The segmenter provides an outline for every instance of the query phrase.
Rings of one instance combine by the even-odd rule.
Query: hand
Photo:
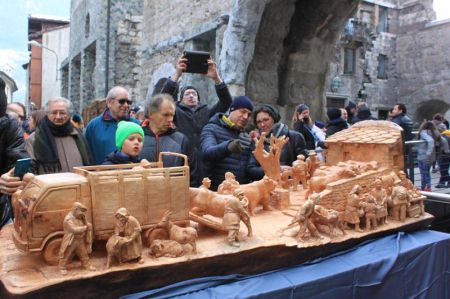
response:
[[[11,195],[23,186],[23,184],[19,177],[15,177],[13,176],[13,172],[14,168],[3,174],[0,178],[0,193]]]
[[[208,72],[203,76],[210,78],[214,80],[215,84],[220,84],[222,81],[218,73],[216,64],[212,59],[208,59],[207,64],[208,62]]]
[[[187,65],[187,59],[182,56],[181,56],[177,62],[176,67],[176,72],[172,79],[176,82],[177,80],[178,82],[179,78],[183,75],[181,74],[186,71]]]
[[[239,138],[235,139],[229,143],[228,148],[232,154],[238,154],[246,150],[250,147],[251,143],[251,139],[250,135],[244,132],[241,132],[238,137]]]

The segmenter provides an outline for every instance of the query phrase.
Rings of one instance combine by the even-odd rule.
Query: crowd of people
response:
[[[175,152],[187,155],[190,168],[190,185],[198,187],[204,177],[209,177],[212,190],[216,190],[228,172],[233,173],[237,181],[242,184],[261,179],[264,175],[262,168],[252,154],[256,140],[265,131],[264,147],[268,151],[271,137],[288,136],[289,140],[283,149],[280,158],[281,169],[288,167],[301,155],[306,158],[312,151],[316,151],[319,158],[326,138],[362,120],[374,119],[367,104],[362,102],[357,104],[351,101],[345,109],[331,108],[327,110],[328,121],[312,120],[309,106],[300,103],[294,110],[291,127],[281,121],[280,113],[275,106],[267,104],[256,106],[248,96],[231,97],[227,85],[222,81],[214,61],[208,59],[208,72],[204,76],[214,81],[218,102],[210,107],[201,101],[199,91],[193,86],[184,86],[177,95],[179,81],[187,67],[186,59],[182,57],[177,62],[175,74],[166,81],[160,93],[148,100],[143,108],[135,107],[126,88],[118,86],[113,87],[106,96],[106,110],[88,123],[85,129],[80,115],[71,113],[71,102],[63,97],[48,100],[44,109],[35,111],[27,119],[25,107],[18,103],[6,104],[5,83],[0,79],[0,183],[2,226],[11,215],[10,195],[23,186],[21,180],[13,174],[14,163],[19,159],[28,157],[32,159],[30,172],[41,174],[68,172],[77,166],[136,163],[143,159],[153,162],[158,160],[161,152]],[[450,133],[447,121],[440,115],[436,115],[433,121],[424,122],[419,131],[418,138],[424,140],[418,151],[419,168],[422,174],[422,190],[431,189],[429,173],[438,151],[438,165],[441,172],[441,179],[437,187],[450,187],[450,177],[448,171],[450,160]],[[391,120],[402,127],[404,140],[411,140],[413,124],[403,104],[396,104],[390,113]],[[163,165],[167,167],[184,165],[184,160],[174,156],[164,156]]]

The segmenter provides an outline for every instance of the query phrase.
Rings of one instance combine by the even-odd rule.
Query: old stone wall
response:
[[[416,2],[411,5],[404,8],[400,11],[401,25],[397,43],[399,82],[399,101],[405,103],[408,109],[408,114],[412,116],[418,125],[425,118],[430,119],[434,113],[450,114],[450,74],[449,70],[450,66],[450,21],[432,22],[425,22],[429,17],[430,11],[430,7],[421,2]]]

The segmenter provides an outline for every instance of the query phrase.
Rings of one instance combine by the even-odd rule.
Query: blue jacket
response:
[[[422,162],[431,164],[436,158],[435,145],[435,141],[431,135],[430,131],[421,130],[423,131],[420,131],[419,139],[425,141],[424,143],[420,143],[417,147],[417,160]]]
[[[211,189],[216,190],[218,186],[224,179],[225,172],[231,171],[235,176],[237,181],[242,184],[249,182],[246,173],[247,164],[251,154],[251,148],[239,154],[233,154],[229,151],[228,146],[231,141],[238,138],[240,131],[234,129],[222,120],[223,113],[218,113],[211,118],[209,122],[202,131],[201,136],[201,149],[206,167],[205,173],[211,180]]]
[[[264,149],[269,152],[270,142],[270,136],[273,135],[277,138],[281,136],[285,136],[289,138],[289,140],[284,146],[281,152],[280,159],[280,165],[284,165],[291,166],[293,162],[297,160],[297,155],[304,155],[306,159],[308,157],[308,153],[304,136],[300,133],[293,130],[289,130],[288,126],[281,123],[276,123],[266,138],[264,142]],[[251,155],[248,165],[247,170],[248,176],[253,180],[261,180],[264,176],[264,171],[254,156],[255,155]]]
[[[105,112],[90,121],[86,128],[84,135],[90,148],[92,154],[96,165],[102,164],[105,160],[106,156],[116,150],[115,137],[118,122],[110,116],[108,109]],[[133,118],[127,119],[139,125],[139,121]]]
[[[162,152],[171,152],[184,154],[188,156],[188,161],[190,169],[190,185],[194,187],[199,187],[199,182],[196,158],[192,155],[192,151],[188,141],[185,135],[173,129],[170,130],[160,135],[156,136],[148,126],[143,127],[145,135],[143,148],[139,156],[143,159],[146,159],[150,162],[154,162],[158,161],[159,153]],[[170,156],[163,156],[163,166],[168,167],[183,166],[184,162],[182,158]]]

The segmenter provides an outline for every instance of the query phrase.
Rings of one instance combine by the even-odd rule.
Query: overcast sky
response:
[[[18,85],[19,90],[13,94],[14,101],[24,101],[26,96],[26,73],[21,66],[29,61],[29,53],[27,49],[27,19],[29,14],[41,14],[58,17],[70,18],[70,0],[0,0],[0,27],[1,31],[0,38],[0,71],[9,68],[13,69],[11,75]],[[438,20],[450,18],[450,0],[434,0],[434,6]]]

